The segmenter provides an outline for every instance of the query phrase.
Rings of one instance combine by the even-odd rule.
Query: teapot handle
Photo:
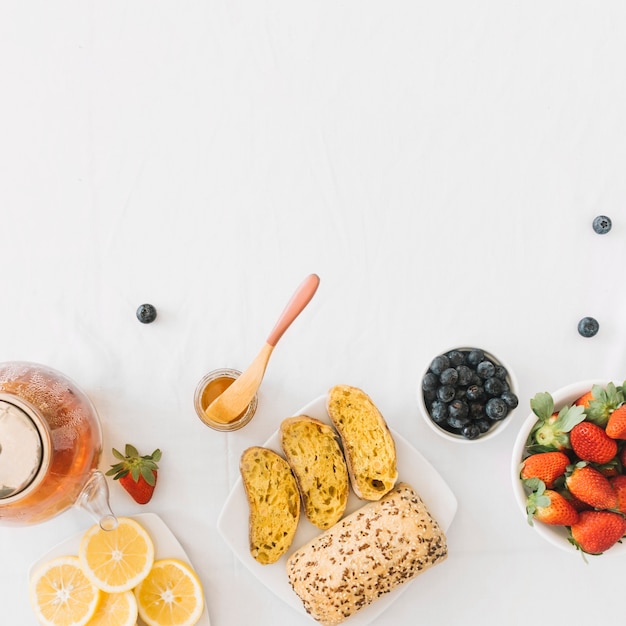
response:
[[[76,505],[90,514],[104,531],[113,530],[118,526],[118,521],[110,507],[108,486],[104,474],[98,470],[94,470],[88,481],[85,485],[77,498]]]

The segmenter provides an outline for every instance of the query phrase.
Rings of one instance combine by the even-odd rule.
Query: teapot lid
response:
[[[0,399],[0,500],[16,495],[27,487],[34,479],[41,465],[44,454],[43,444],[40,433],[32,419],[24,410],[9,402]]]

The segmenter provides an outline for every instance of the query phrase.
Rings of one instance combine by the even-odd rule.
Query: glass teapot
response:
[[[108,489],[104,475],[97,468],[102,449],[102,431],[95,409],[88,397],[67,377],[50,367],[28,362],[0,363],[0,524],[33,524],[45,521],[74,505],[81,507],[91,514],[103,529],[114,529],[118,522],[109,507]]]

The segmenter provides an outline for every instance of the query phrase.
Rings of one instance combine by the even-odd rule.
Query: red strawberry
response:
[[[626,518],[618,513],[607,511],[581,511],[577,522],[571,526],[571,536],[570,540],[577,548],[586,553],[593,554],[600,554],[606,551],[621,539],[626,532]]]
[[[593,423],[587,421],[583,421],[573,427],[570,433],[570,440],[572,448],[576,455],[582,460],[603,464],[608,462],[616,456],[617,452],[617,444],[615,440],[608,436],[601,427]]]
[[[589,406],[589,404],[594,397],[592,392],[591,390],[586,393],[576,400],[574,404],[578,406],[582,406],[585,408]]]
[[[560,492],[563,497],[570,502],[574,509],[578,512],[585,510],[589,510],[591,507],[587,503],[583,502],[574,496],[568,491],[565,489]]]
[[[573,496],[595,508],[600,509],[614,509],[617,505],[617,496],[608,479],[599,471],[583,462],[579,462],[566,475],[565,484]]]
[[[617,439],[626,439],[626,404],[623,404],[612,412],[608,420],[606,427],[606,433],[610,438]]]
[[[613,477],[609,479],[609,481],[616,494],[617,498],[617,504],[616,509],[626,514],[626,475],[619,475]]]
[[[161,457],[161,452],[158,448],[150,455],[140,456],[136,448],[129,444],[125,445],[125,455],[113,448],[113,455],[122,462],[112,465],[105,475],[113,476],[138,504],[146,504],[151,500],[157,481],[158,462]]]
[[[532,525],[533,518],[543,523],[551,525],[557,525],[570,526],[578,521],[578,513],[571,503],[556,491],[545,489],[544,483],[540,483],[540,487],[533,493],[528,496],[526,509],[528,514],[528,521]]]
[[[624,446],[621,450],[618,457],[622,467],[626,467],[626,446]]]
[[[565,470],[570,463],[568,456],[564,453],[560,451],[533,454],[523,461],[520,474],[522,479],[537,478],[543,481],[547,488],[552,488],[556,480],[565,474]]]

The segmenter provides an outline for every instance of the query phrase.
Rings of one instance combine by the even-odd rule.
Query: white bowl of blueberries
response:
[[[418,393],[418,405],[427,424],[437,433],[448,440],[463,443],[487,440],[502,432],[511,420],[511,416],[518,405],[517,386],[512,370],[491,353],[481,348],[469,347],[459,347],[442,352],[433,359],[423,375]]]

